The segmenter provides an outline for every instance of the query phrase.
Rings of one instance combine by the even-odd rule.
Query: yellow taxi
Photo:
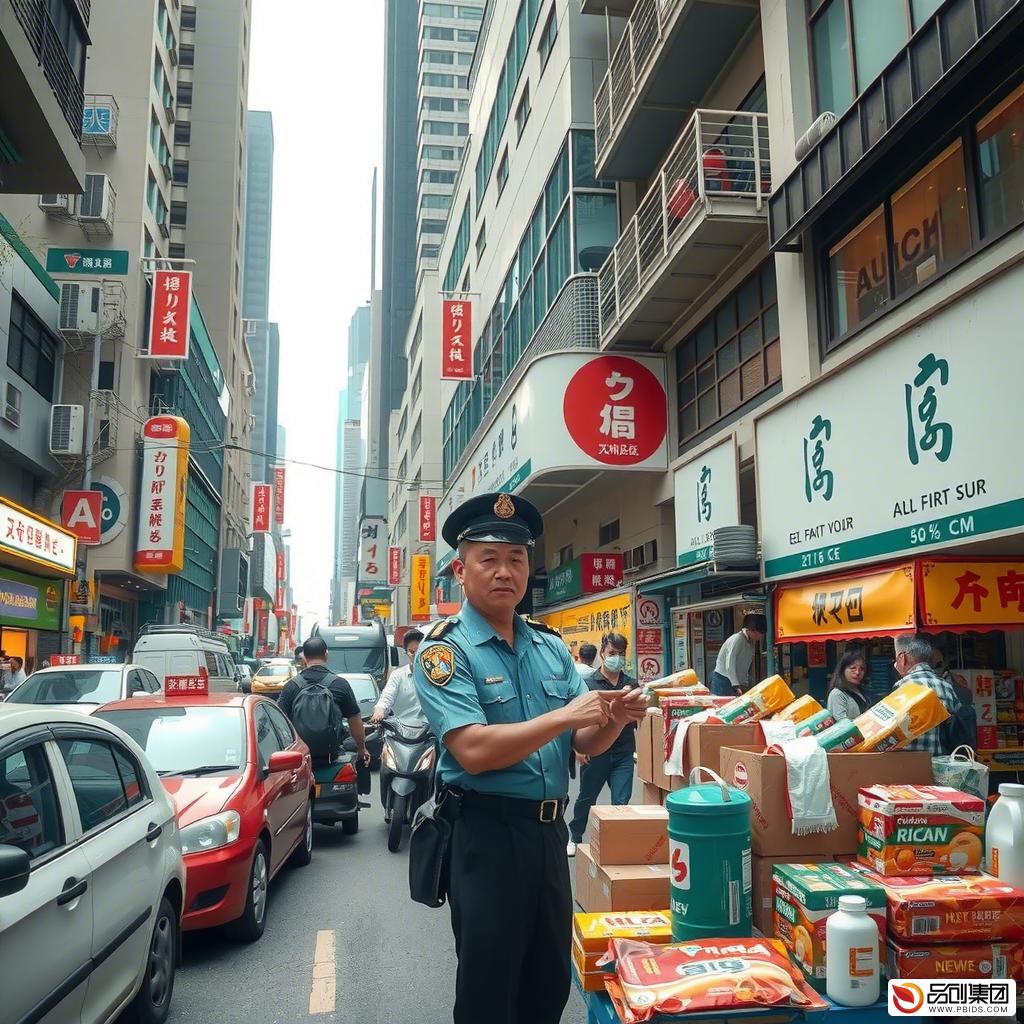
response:
[[[286,684],[296,673],[294,662],[288,658],[272,658],[259,668],[252,680],[252,693],[277,699]]]

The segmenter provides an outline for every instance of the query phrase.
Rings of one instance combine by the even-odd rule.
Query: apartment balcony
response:
[[[633,12],[638,0],[581,0],[581,9],[583,14],[595,14],[602,15],[607,14],[614,17],[627,17]]]
[[[595,98],[595,140],[598,177],[605,179],[646,180],[657,166],[684,123],[726,65],[759,14],[758,0],[637,0]]]
[[[633,348],[651,348],[749,245],[766,235],[766,213],[771,184],[767,114],[760,113],[699,110],[693,114],[599,273],[602,348],[620,344]]]

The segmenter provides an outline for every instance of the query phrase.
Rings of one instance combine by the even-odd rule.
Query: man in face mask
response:
[[[567,848],[568,856],[573,856],[586,828],[590,811],[604,786],[609,785],[612,805],[624,805],[630,802],[633,787],[636,723],[632,722],[623,728],[618,738],[605,753],[590,758],[578,757],[582,764],[579,795],[574,806],[574,814],[569,826],[570,838]],[[625,657],[629,641],[623,634],[610,632],[602,636],[601,654],[602,666],[584,680],[590,690],[630,690],[637,685],[636,680],[625,672]]]

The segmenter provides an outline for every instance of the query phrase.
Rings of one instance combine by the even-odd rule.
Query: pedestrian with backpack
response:
[[[301,646],[306,668],[286,683],[278,700],[279,707],[291,720],[297,732],[310,749],[314,766],[333,763],[342,743],[341,728],[343,719],[347,720],[348,729],[357,746],[357,751],[365,766],[370,764],[370,755],[365,744],[365,733],[359,706],[349,683],[326,667],[327,645],[321,637],[311,637]]]

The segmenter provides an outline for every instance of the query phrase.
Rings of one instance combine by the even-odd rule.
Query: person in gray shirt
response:
[[[749,614],[744,617],[742,628],[727,639],[719,650],[710,688],[713,695],[721,696],[733,696],[745,692],[753,684],[752,671],[756,644],[764,639],[767,629],[766,616],[759,614]]]
[[[865,656],[862,650],[855,648],[847,651],[840,660],[830,682],[827,700],[827,707],[837,722],[849,719],[855,719],[868,710],[870,703],[862,689],[867,680],[867,668]]]

